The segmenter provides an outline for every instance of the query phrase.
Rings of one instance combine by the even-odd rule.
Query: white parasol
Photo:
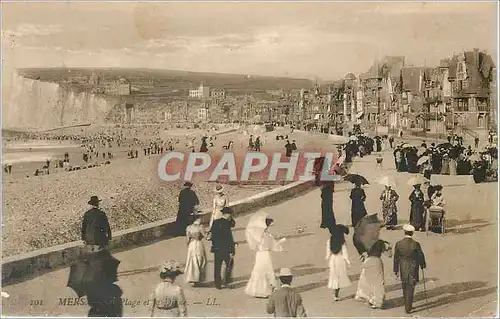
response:
[[[408,180],[407,184],[411,186],[415,185],[419,185],[423,184],[427,182],[429,182],[429,180],[421,175],[417,174],[418,175],[415,175]]]
[[[386,186],[396,187],[396,182],[393,177],[389,176],[383,176],[377,180],[377,183],[381,185]]]
[[[349,139],[352,141],[357,141],[358,139],[356,136],[352,135]]]
[[[417,166],[419,166],[429,161],[429,157],[428,156],[424,156],[420,158],[417,162]]]
[[[264,211],[259,211],[250,217],[250,219],[245,230],[245,237],[249,246],[251,250],[256,251],[262,241],[265,231],[267,227],[266,223],[266,219],[269,218],[269,214]]]

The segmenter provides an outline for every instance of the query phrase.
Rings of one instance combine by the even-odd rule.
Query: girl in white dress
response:
[[[246,239],[250,248],[256,252],[255,262],[250,279],[245,288],[245,293],[253,297],[262,298],[266,298],[270,296],[276,285],[276,279],[273,265],[271,257],[271,252],[282,252],[284,248],[280,245],[286,240],[284,238],[278,241],[268,232],[268,227],[272,224],[272,220],[267,213],[261,211],[254,214],[250,219],[245,232]]]
[[[221,185],[217,185],[215,191],[216,193],[213,200],[213,209],[208,229],[211,229],[214,220],[216,220],[222,218],[222,210],[223,208],[228,206],[229,202],[227,196],[225,195],[223,187]]]
[[[340,289],[348,287],[351,283],[347,273],[347,267],[350,263],[347,252],[344,235],[349,233],[348,227],[341,225],[335,225],[330,228],[331,236],[327,243],[325,260],[328,260],[329,268],[330,269],[329,273],[328,288],[334,290],[334,301],[339,301],[339,295]]]
[[[205,231],[202,226],[200,217],[198,217],[193,224],[187,227],[186,236],[188,244],[187,259],[184,274],[187,282],[194,286],[205,281],[207,258],[205,248],[202,240],[206,235]]]

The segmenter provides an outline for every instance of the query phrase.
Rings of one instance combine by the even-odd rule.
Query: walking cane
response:
[[[426,305],[428,304],[428,300],[426,288],[426,284],[425,273],[424,269],[422,269],[423,279],[424,294],[426,301]]]

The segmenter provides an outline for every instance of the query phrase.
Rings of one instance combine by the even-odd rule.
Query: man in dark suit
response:
[[[231,228],[235,227],[235,222],[232,218],[232,211],[229,207],[222,208],[222,218],[215,220],[212,225],[210,232],[211,232],[211,239],[212,243],[211,252],[214,253],[214,277],[217,290],[218,289],[222,289],[222,281],[221,274],[222,264],[224,261],[225,267],[224,286],[228,285],[231,278],[232,270],[234,262],[233,258],[235,253],[235,243],[233,237]]]
[[[103,211],[99,209],[99,204],[101,200],[96,196],[91,196],[91,200],[87,203],[93,207],[90,210],[86,211],[83,218],[82,227],[81,231],[82,233],[81,237],[85,244],[93,250],[94,246],[98,246],[99,249],[102,249],[106,247],[111,239],[111,231],[109,223],[106,215]]]
[[[279,278],[281,282],[281,287],[273,292],[268,301],[266,310],[268,314],[274,314],[275,317],[307,317],[301,296],[301,295],[290,286],[292,281],[292,274],[290,269],[286,268],[282,268],[280,271]]]
[[[405,238],[396,243],[394,253],[394,272],[397,276],[399,275],[402,282],[403,295],[406,313],[411,313],[415,286],[419,279],[419,268],[425,269],[426,267],[425,257],[420,245],[418,242],[412,239],[415,228],[410,225],[404,225],[403,229],[405,233]]]

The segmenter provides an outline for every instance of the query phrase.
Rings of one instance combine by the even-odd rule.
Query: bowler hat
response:
[[[188,181],[186,182],[185,182],[183,186],[186,187],[191,187],[194,185],[190,182]]]
[[[101,203],[101,200],[97,197],[99,196],[91,196],[90,200],[89,200],[88,204],[91,205],[95,206],[99,204],[100,201]]]

